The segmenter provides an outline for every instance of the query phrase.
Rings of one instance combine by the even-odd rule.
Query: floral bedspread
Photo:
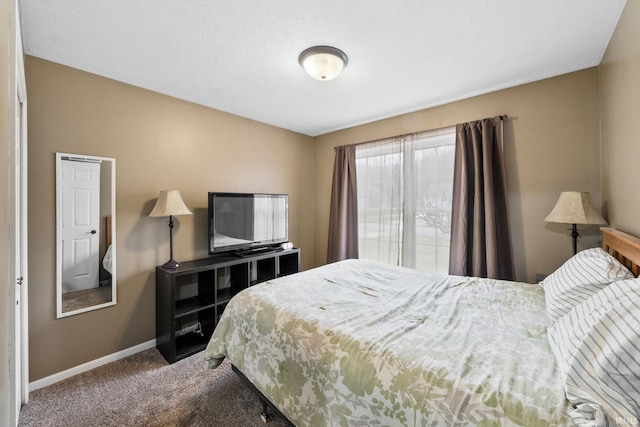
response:
[[[348,260],[259,284],[240,293],[228,304],[205,352],[205,359],[215,368],[226,356],[296,426],[550,426],[573,425],[555,360],[547,340],[546,329],[549,321],[545,310],[543,290],[536,285],[522,283],[424,273],[362,260]]]

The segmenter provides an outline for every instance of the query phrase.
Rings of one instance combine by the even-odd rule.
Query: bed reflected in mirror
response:
[[[57,317],[60,318],[110,306],[116,304],[115,221],[115,159],[111,158],[63,153],[56,153],[56,246],[57,258],[56,279]]]

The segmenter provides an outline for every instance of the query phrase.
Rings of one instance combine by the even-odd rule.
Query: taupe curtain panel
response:
[[[514,280],[514,266],[508,216],[506,185],[502,149],[502,125],[500,116],[457,125],[454,172],[454,184],[449,272],[454,275],[471,276],[510,280]]]
[[[355,149],[354,145],[336,147],[334,167],[330,210],[327,261],[329,263],[346,259],[358,259],[358,221]]]

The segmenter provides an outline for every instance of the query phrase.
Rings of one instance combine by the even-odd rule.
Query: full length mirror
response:
[[[56,274],[57,318],[65,317],[109,306],[116,304],[115,197],[115,159],[111,158],[65,153],[56,153],[56,239],[57,265]]]

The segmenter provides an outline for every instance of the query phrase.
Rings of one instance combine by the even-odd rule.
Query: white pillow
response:
[[[571,415],[577,426],[636,425],[640,419],[640,338],[640,278],[614,282],[575,307],[548,329],[549,342],[559,365],[567,397],[576,408]]]
[[[598,247],[581,251],[567,261],[563,265],[542,281],[540,285],[544,288],[547,311],[550,317],[554,321],[570,311],[573,307],[579,304],[604,287],[617,280],[633,278],[633,274],[621,263],[615,258],[601,248]]]

